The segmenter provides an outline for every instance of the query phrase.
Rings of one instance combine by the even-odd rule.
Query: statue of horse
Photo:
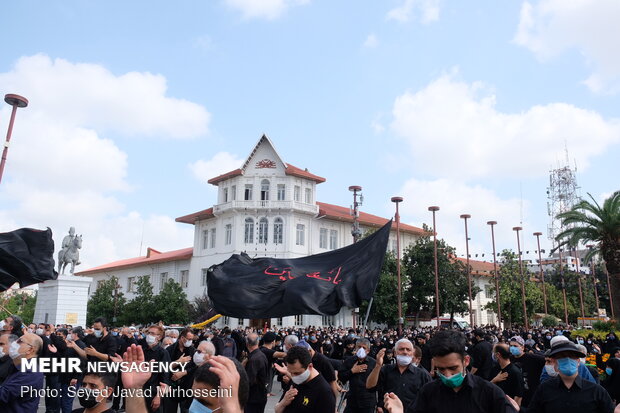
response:
[[[71,263],[70,273],[74,275],[75,266],[80,264],[79,257],[79,250],[82,246],[82,235],[74,237],[69,247],[63,250],[59,251],[58,256],[58,272],[63,274],[67,264]]]

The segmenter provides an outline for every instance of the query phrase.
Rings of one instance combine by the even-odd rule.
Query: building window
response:
[[[210,248],[215,248],[216,242],[216,228],[212,228],[210,231]]]
[[[492,299],[494,298],[494,294],[492,290],[492,286],[488,285],[485,285],[484,290],[486,299]]]
[[[263,217],[264,218],[260,218],[259,223],[258,232],[259,230],[258,238],[258,242],[261,244],[266,244],[268,241],[268,222],[267,218]]]
[[[270,183],[268,179],[263,179],[261,182],[261,198],[259,198],[263,201],[265,201],[269,200]]]
[[[201,286],[206,286],[207,284],[208,270],[207,268],[203,268],[202,270],[201,268]]]
[[[302,246],[305,245],[305,226],[302,224],[297,224],[296,229],[296,245]]]
[[[224,325],[227,326],[229,325],[230,318],[227,316],[226,316],[222,319],[224,319]]]
[[[223,189],[223,201],[224,203],[228,202],[228,194],[229,190],[227,187]]]
[[[231,186],[231,199],[232,201],[236,200],[236,185],[232,185],[234,186]]]
[[[208,245],[208,230],[204,229],[206,230],[202,230],[202,241],[201,246],[202,244],[202,249],[207,249]]]
[[[320,228],[319,241],[319,247],[325,249],[327,248],[327,238],[328,230],[325,228]]]
[[[278,184],[277,187],[277,200],[280,201],[284,201],[285,199],[286,190],[285,189],[285,185],[283,184]]]
[[[334,316],[322,316],[322,325],[325,326],[333,326],[334,324]]]
[[[312,192],[311,188],[306,188],[305,191],[305,203],[310,204],[312,203]]]
[[[301,194],[301,190],[300,186],[295,186],[294,189],[294,201],[299,202],[300,202]]]
[[[168,280],[168,272],[164,272],[160,274],[160,291],[163,289],[165,285]]]
[[[274,221],[274,244],[282,244],[283,242],[283,222],[282,218],[277,217]]]
[[[226,224],[225,227],[225,245],[230,245],[232,242],[232,225],[230,224]]]
[[[189,270],[182,270],[180,271],[181,277],[181,286],[182,288],[186,288],[188,287],[189,275]]]
[[[338,231],[336,230],[330,230],[329,244],[329,248],[333,250],[338,248]]]
[[[135,285],[136,277],[129,277],[127,280],[127,292],[133,293],[135,289]]]
[[[276,319],[276,325],[280,327],[282,327],[283,323],[283,319],[284,318],[280,317]]]
[[[252,184],[247,184],[245,185],[244,200],[246,200],[247,201],[252,200],[252,196],[253,186]]]
[[[238,321],[238,326],[242,326],[240,327],[244,326],[244,320],[243,318],[239,318]]]
[[[244,240],[245,244],[253,244],[254,242],[254,220],[251,218],[246,218],[245,221],[245,227]]]
[[[295,325],[298,326],[302,326],[303,324],[303,315],[296,315],[295,318]]]

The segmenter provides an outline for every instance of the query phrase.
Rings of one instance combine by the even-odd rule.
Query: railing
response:
[[[310,204],[294,201],[253,200],[248,201],[242,200],[237,200],[219,204],[214,206],[213,212],[216,214],[224,212],[233,209],[271,209],[275,210],[280,209],[291,210],[295,210],[313,214],[318,214],[319,207],[314,204]]]

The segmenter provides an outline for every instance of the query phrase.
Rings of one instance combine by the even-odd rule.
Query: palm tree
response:
[[[562,222],[563,227],[567,228],[559,234],[556,238],[560,245],[576,246],[579,244],[596,243],[597,248],[592,251],[586,257],[586,261],[593,253],[599,253],[604,260],[610,277],[614,314],[620,315],[620,191],[616,191],[607,199],[603,203],[602,208],[588,192],[592,202],[582,200],[576,204],[568,211],[558,215]]]

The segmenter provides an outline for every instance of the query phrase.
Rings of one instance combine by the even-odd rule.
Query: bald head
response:
[[[247,335],[246,340],[247,346],[250,351],[258,347],[259,338],[257,333],[251,333]]]

